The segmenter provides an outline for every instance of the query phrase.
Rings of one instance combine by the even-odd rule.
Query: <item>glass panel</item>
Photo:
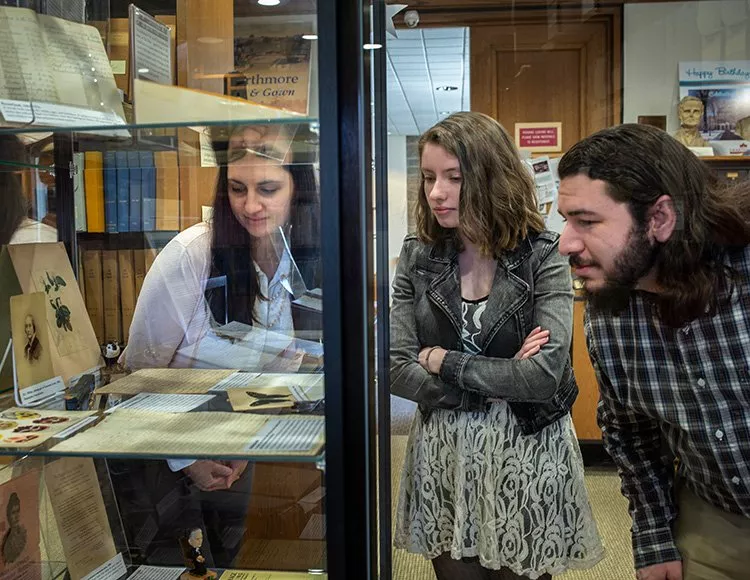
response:
[[[196,577],[250,578],[259,570],[266,578],[326,577],[325,394],[319,172],[317,5],[314,0],[282,2],[144,2],[136,8],[125,2],[42,1],[0,4],[0,35],[7,40],[0,62],[0,174],[4,218],[0,228],[0,454],[6,462],[0,493],[13,539],[25,534],[32,569],[25,578],[84,577],[106,565],[112,569],[101,577],[116,578],[145,566],[158,566],[166,579],[188,570]],[[39,491],[37,499],[21,498],[24,532],[16,531],[13,491],[20,486]],[[3,552],[0,577],[11,569]]]

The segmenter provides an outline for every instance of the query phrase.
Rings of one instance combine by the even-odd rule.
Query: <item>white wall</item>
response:
[[[392,281],[396,259],[399,255],[403,240],[408,231],[407,202],[407,170],[406,137],[402,136],[388,136],[388,212],[389,216],[388,233],[390,273],[389,281]]]
[[[678,62],[685,61],[750,60],[750,35],[748,29],[750,22],[750,0],[703,1],[647,4],[625,4],[624,12],[624,122],[636,122],[638,115],[667,115],[667,130],[672,132],[678,129],[677,106],[679,101]]]

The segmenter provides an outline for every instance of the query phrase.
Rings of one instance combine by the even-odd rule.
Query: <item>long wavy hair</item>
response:
[[[474,112],[460,112],[445,118],[422,135],[418,145],[420,160],[425,146],[429,143],[441,146],[459,161],[462,180],[459,202],[459,230],[442,228],[430,209],[424,187],[424,175],[420,176],[419,196],[416,211],[417,234],[423,242],[441,244],[450,239],[461,248],[461,235],[477,246],[483,254],[496,257],[505,251],[514,249],[518,243],[532,233],[539,233],[545,229],[544,221],[538,209],[534,182],[530,172],[524,165],[509,135],[499,123],[487,115]]]
[[[254,240],[233,214],[229,200],[228,165],[250,152],[237,154],[231,150],[229,143],[231,137],[244,129],[240,127],[229,130],[215,130],[212,139],[219,167],[213,206],[211,251],[212,257],[212,276],[227,275],[227,313],[230,320],[250,324],[257,322],[254,318],[254,307],[257,300],[267,300],[261,293],[258,276],[253,264],[254,254]],[[291,176],[293,190],[290,214],[287,226],[289,246],[293,257],[308,288],[320,287],[321,278],[320,263],[320,201],[311,153],[304,150],[297,144],[305,142],[305,135],[298,129],[290,158],[284,161],[283,167]],[[210,304],[214,302],[214,295],[209,297]]]
[[[620,126],[603,130],[579,142],[562,157],[558,167],[560,179],[581,174],[592,179],[606,181],[608,194],[616,201],[627,204],[636,226],[642,230],[647,226],[649,208],[663,195],[671,196],[677,215],[677,227],[670,239],[657,248],[654,266],[658,285],[665,290],[656,298],[662,320],[671,326],[680,326],[708,312],[714,314],[722,299],[727,299],[736,279],[736,273],[724,263],[729,249],[744,247],[750,243],[750,187],[743,183],[733,187],[722,185],[704,163],[689,150],[664,131],[645,125],[625,124]]]

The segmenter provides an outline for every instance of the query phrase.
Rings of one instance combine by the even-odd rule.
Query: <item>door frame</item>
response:
[[[494,7],[462,9],[447,6],[433,9],[419,7],[420,21],[419,28],[468,27],[470,28],[520,24],[548,24],[550,12],[554,12],[559,23],[568,23],[585,21],[605,23],[608,33],[608,41],[611,51],[611,96],[609,122],[610,126],[621,124],[623,117],[623,77],[624,73],[623,58],[623,5],[590,8],[582,15],[584,8],[579,5],[574,8],[566,7],[560,0],[552,8],[546,3],[542,5],[522,5],[514,7],[497,8],[498,0],[494,0]],[[405,25],[396,21],[396,27],[406,29]]]

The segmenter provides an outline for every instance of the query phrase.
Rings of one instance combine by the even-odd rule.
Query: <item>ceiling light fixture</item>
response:
[[[375,50],[380,49],[382,48],[382,44],[372,43],[368,43],[363,45],[364,50]]]
[[[319,37],[315,34],[305,34],[301,37],[305,40],[310,40],[310,41],[319,39],[317,38]]]
[[[277,6],[280,4],[280,0],[258,0],[258,4],[262,6]]]
[[[446,85],[444,86],[439,86],[434,90],[441,91],[455,91],[459,88],[455,86]]]

